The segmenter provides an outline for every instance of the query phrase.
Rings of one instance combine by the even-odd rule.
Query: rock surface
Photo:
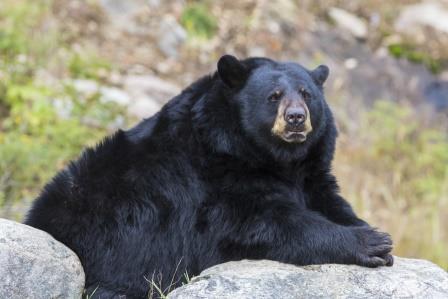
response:
[[[193,278],[190,283],[173,291],[168,297],[169,299],[224,298],[345,298],[448,298],[448,273],[432,263],[424,260],[396,258],[394,266],[373,269],[350,265],[316,265],[300,267],[266,260],[258,261],[245,260],[238,262],[230,262],[212,267],[202,272],[200,276]]]
[[[329,15],[333,20],[341,29],[349,31],[353,36],[357,38],[364,39],[367,37],[368,32],[366,23],[358,17],[344,10],[335,7],[329,8]]]
[[[448,7],[439,2],[431,1],[423,2],[407,6],[402,10],[395,23],[395,29],[399,32],[415,33],[415,32],[420,30],[426,26],[438,31],[448,34]]]
[[[28,226],[4,219],[0,219],[0,298],[16,299],[29,298],[80,298],[83,291],[85,279],[84,273],[80,262],[77,256],[69,249],[46,233]]]
[[[102,85],[94,80],[80,79],[64,82],[68,85],[73,87],[80,97],[91,97],[98,94],[100,102],[105,103],[112,102],[126,108],[128,116],[135,117],[139,119],[149,117],[159,111],[166,102],[182,91],[179,86],[153,75],[128,75],[120,76],[113,81],[118,81],[115,86]],[[57,103],[56,106],[58,113],[61,117],[65,117],[70,114],[70,109],[61,103]],[[112,129],[117,129],[121,126],[112,126]]]

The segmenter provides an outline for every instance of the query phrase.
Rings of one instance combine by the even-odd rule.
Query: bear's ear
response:
[[[311,71],[311,75],[314,81],[321,87],[328,77],[329,73],[329,68],[325,65],[321,65],[314,69],[315,70]]]
[[[235,57],[230,55],[223,55],[219,60],[217,66],[219,76],[221,79],[227,86],[232,88],[237,87],[241,87],[245,82],[248,76],[248,71],[246,67]]]

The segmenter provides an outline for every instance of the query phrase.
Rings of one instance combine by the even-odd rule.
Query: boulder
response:
[[[132,97],[147,96],[154,97],[156,101],[161,103],[165,103],[172,97],[176,95],[181,92],[181,88],[174,84],[152,75],[129,75],[122,78],[125,91],[129,93]]]
[[[160,110],[163,105],[170,99],[178,94],[181,90],[179,86],[152,75],[128,75],[123,78],[123,83],[124,89],[133,99],[131,104],[128,108],[128,114],[140,119],[150,117]]]
[[[336,24],[338,27],[351,33],[355,37],[361,39],[365,39],[368,33],[368,29],[365,21],[355,15],[348,12],[339,8],[333,7],[330,8],[328,13],[331,18]]]
[[[177,58],[179,53],[179,49],[186,40],[187,38],[187,33],[185,29],[179,24],[173,16],[168,15],[163,18],[160,23],[159,32],[159,37],[158,44],[159,48],[167,58]]]
[[[16,299],[31,298],[80,298],[84,288],[85,278],[83,269],[77,256],[69,249],[46,233],[26,225],[0,218],[0,298]]]
[[[440,33],[448,34],[448,5],[433,1],[424,1],[424,2],[408,5],[403,8],[395,22],[395,29],[399,32],[403,32],[411,34],[415,34],[416,32],[421,31],[423,27],[428,27]]]
[[[337,265],[333,264],[304,266],[302,267],[265,260],[258,261],[246,260],[217,265],[205,270],[197,277],[193,278],[191,282],[175,290],[168,295],[168,299],[231,298],[371,298],[448,298],[448,273],[434,264],[424,260],[400,258],[396,257],[394,266],[373,269],[352,265]]]

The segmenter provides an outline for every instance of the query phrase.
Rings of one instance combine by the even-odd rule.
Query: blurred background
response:
[[[428,259],[448,269],[448,1],[384,1],[368,0],[290,1],[242,1],[83,0],[0,0],[0,216],[21,221],[32,200],[48,180],[71,159],[76,158],[85,146],[93,145],[106,135],[119,128],[128,128],[157,111],[163,104],[198,77],[214,70],[217,59],[226,52],[242,57],[267,56],[275,59],[295,61],[311,68],[323,63],[331,68],[331,76],[326,85],[327,99],[335,114],[340,132],[334,169],[340,182],[342,194],[352,203],[356,211],[371,224],[391,233],[396,244],[394,254]]]

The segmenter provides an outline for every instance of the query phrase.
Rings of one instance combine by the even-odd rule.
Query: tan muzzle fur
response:
[[[276,118],[273,126],[271,130],[272,133],[277,136],[288,142],[294,142],[291,140],[287,140],[284,135],[286,132],[287,123],[284,116],[288,103],[288,101],[282,100],[278,108]],[[304,124],[304,129],[302,133],[306,136],[311,132],[312,132],[311,117],[309,110],[305,102],[301,101],[300,106],[301,104],[304,108],[306,112],[306,120]]]

